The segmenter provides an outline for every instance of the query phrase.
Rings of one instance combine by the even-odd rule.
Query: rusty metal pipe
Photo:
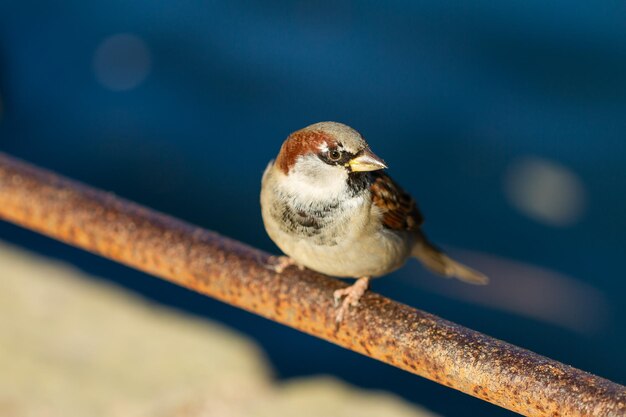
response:
[[[105,193],[32,166],[0,153],[0,218],[143,271],[405,370],[527,416],[626,416],[626,387],[560,363],[370,292],[366,294],[358,308],[351,310],[340,327],[334,321],[333,291],[347,284],[317,273],[290,268],[281,275],[267,269],[268,254],[233,240]]]

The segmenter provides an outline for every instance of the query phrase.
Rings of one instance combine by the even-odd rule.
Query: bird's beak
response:
[[[373,171],[387,168],[387,166],[382,159],[376,156],[371,150],[367,149],[360,153],[354,158],[349,161],[348,164],[352,172],[356,172]]]

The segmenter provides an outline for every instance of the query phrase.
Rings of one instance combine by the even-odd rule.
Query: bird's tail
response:
[[[484,285],[488,283],[488,277],[483,274],[460,263],[447,256],[444,252],[431,243],[422,232],[419,232],[416,243],[413,249],[412,255],[416,257],[422,264],[433,272],[444,277],[451,278],[455,278],[468,283],[478,285]]]

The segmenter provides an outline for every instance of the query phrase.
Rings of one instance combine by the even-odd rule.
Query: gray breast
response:
[[[338,201],[327,201],[319,202],[305,206],[299,206],[294,203],[293,199],[289,198],[276,198],[270,210],[270,215],[275,218],[280,226],[282,232],[300,237],[304,236],[309,239],[315,244],[323,246],[336,246],[338,228],[332,225],[337,222],[330,221],[341,215],[342,208]]]

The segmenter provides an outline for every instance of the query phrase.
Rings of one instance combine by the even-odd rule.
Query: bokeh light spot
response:
[[[567,168],[556,162],[536,157],[524,157],[513,162],[507,170],[504,183],[506,196],[511,204],[524,214],[540,222],[551,225],[565,227],[578,222],[583,215],[587,205],[587,194],[582,182],[576,174]]]
[[[151,58],[149,49],[143,40],[132,34],[116,34],[105,39],[97,48],[94,56],[93,65],[96,78],[101,85],[110,90],[115,91],[123,91],[130,90],[138,86],[145,80],[149,73],[151,68]]]

